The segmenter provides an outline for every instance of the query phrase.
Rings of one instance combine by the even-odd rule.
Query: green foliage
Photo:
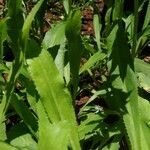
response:
[[[100,41],[100,37],[101,25],[99,21],[99,19],[98,15],[94,15],[93,21],[95,34],[97,45],[99,50],[101,51]]]
[[[150,22],[150,18],[148,16],[150,13],[150,1],[148,1],[147,9],[146,14],[144,21],[143,28],[144,29],[148,26]]]
[[[24,103],[21,99],[20,101],[16,95],[13,95],[11,101],[11,103],[14,108],[20,117],[21,118],[25,121],[24,122],[31,131],[33,134],[34,135],[36,136],[37,129],[38,125],[37,127],[37,121],[35,117]]]
[[[4,142],[0,142],[0,148],[6,150],[16,150],[18,149]]]
[[[98,63],[103,60],[105,60],[103,59],[107,56],[103,53],[100,53],[99,51],[97,52],[92,56],[91,56],[87,62],[80,68],[80,74],[89,69],[91,69],[91,67],[92,67],[97,63]]]
[[[78,77],[79,71],[80,61],[82,52],[83,50],[83,46],[81,40],[80,34],[81,26],[81,20],[80,11],[73,11],[75,12],[71,12],[69,17],[67,21],[66,28],[66,37],[68,41],[68,51],[70,66],[70,70],[72,78],[73,98],[75,98],[78,85],[79,79],[79,75]]]
[[[149,124],[150,118],[148,114],[149,112],[150,105],[148,101],[140,97],[139,98],[139,105],[140,119],[140,123],[141,127],[140,125],[141,139],[141,145],[142,145],[141,149],[148,149],[150,148],[150,144],[148,140],[147,139],[150,133],[150,128]]]
[[[65,86],[63,79],[59,74],[59,73],[54,63],[52,58],[49,53],[45,50],[43,49],[41,53],[38,58],[34,58],[33,60],[29,60],[28,62],[29,66],[29,71],[34,82],[37,90],[40,96],[40,99],[44,107],[49,119],[50,123],[55,124],[54,127],[56,127],[60,120],[61,121],[66,121],[67,127],[67,131],[69,127],[71,131],[71,133],[66,132],[70,137],[70,141],[72,142],[74,149],[78,149],[78,139],[76,133],[77,135],[75,124],[75,117],[71,103],[71,97]],[[51,127],[50,131],[54,131],[58,129],[57,128],[53,130]],[[56,133],[59,134],[61,138],[61,133]],[[59,125],[58,128],[60,128]],[[42,78],[40,77],[43,76]]]
[[[3,55],[3,43],[6,39],[7,33],[6,23],[6,19],[4,19],[0,21],[0,29],[1,27],[0,36],[0,59],[2,59]]]
[[[10,142],[10,144],[19,149],[22,149],[35,150],[37,149],[37,144],[32,138],[30,134],[27,134],[20,136],[14,139]]]
[[[71,7],[70,9],[71,5],[71,0],[63,0],[63,4],[67,15],[68,14],[69,14]]]
[[[43,48],[46,49],[51,48],[57,45],[60,45],[64,40],[65,36],[65,32],[66,22],[62,22],[58,24],[55,25],[57,26],[52,27],[52,29],[47,32],[44,38],[43,43]]]
[[[7,0],[6,16],[0,22],[0,124],[0,149],[9,150],[15,150],[19,149],[30,150],[42,150],[46,149],[55,150],[64,150],[71,149],[75,150],[86,149],[119,150],[119,149],[146,150],[150,149],[149,137],[150,135],[150,102],[150,65],[141,59],[146,46],[150,41],[150,21],[149,17],[150,9],[150,0],[139,1],[137,0],[130,2],[133,8],[129,9],[125,0],[113,0],[105,1],[106,8],[100,13],[94,9],[99,5],[91,1],[74,1],[70,0],[56,1],[47,1],[41,0],[33,2],[34,6],[29,12],[28,1],[16,0]],[[93,23],[94,36],[82,36],[81,32],[83,24],[82,9],[89,5],[94,8]],[[43,14],[50,14],[49,10],[54,11],[62,19],[52,24],[45,34],[46,20]],[[51,8],[51,5],[59,7],[62,13],[60,14]],[[41,18],[41,24],[36,25],[37,18]],[[141,13],[145,15],[141,21]],[[11,59],[6,58],[8,54]],[[80,11],[79,7],[82,7]]]

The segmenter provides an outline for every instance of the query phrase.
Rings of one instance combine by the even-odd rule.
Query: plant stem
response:
[[[12,64],[12,68],[9,76],[8,82],[6,88],[6,92],[2,100],[1,107],[1,111],[0,111],[2,116],[0,116],[0,120],[1,119],[3,118],[4,120],[4,116],[6,112],[9,105],[11,98],[13,90],[14,92],[14,88],[18,75],[19,75],[19,71],[22,66],[23,60],[23,56],[24,58],[22,51],[19,51],[17,56],[14,62],[14,64]],[[3,121],[2,119],[1,121]]]

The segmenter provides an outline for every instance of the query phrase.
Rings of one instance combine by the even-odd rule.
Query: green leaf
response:
[[[1,123],[0,126],[0,139],[1,141],[5,141],[7,139],[6,132],[6,127],[5,123]]]
[[[137,52],[141,52],[141,50],[145,45],[145,43],[146,45],[150,37],[150,25],[148,25],[142,32],[137,42],[136,49]]]
[[[35,113],[36,115],[37,113],[36,103],[37,103],[39,99],[39,97],[38,92],[37,92],[34,84],[32,80],[26,78],[22,78],[24,79],[24,84],[26,88],[27,96],[27,98],[28,102],[32,109]]]
[[[72,106],[72,102],[71,97],[68,90],[65,86],[63,78],[60,75],[49,52],[43,49],[39,57],[35,58],[31,60],[28,60],[29,70],[29,71],[34,82],[37,90],[40,96],[40,98],[46,112],[51,123],[57,123],[65,120],[69,122],[70,124],[70,128],[72,128],[70,135],[73,146],[79,149],[79,145],[78,140],[76,128],[76,121],[74,111]]]
[[[66,48],[65,50],[66,43],[65,30],[66,26],[66,22],[61,22],[59,23],[47,32],[45,36],[42,44],[44,49],[48,49],[51,48],[50,51],[50,52],[52,55],[57,52],[56,51],[56,50],[54,46],[58,46],[59,47],[58,50],[57,54],[54,55],[56,55],[55,59],[55,63],[61,75],[63,76],[64,72],[64,63],[65,59],[64,59]]]
[[[147,9],[144,21],[143,28],[141,29],[145,29],[148,25],[150,22],[150,16],[149,18],[150,10],[150,2],[149,0],[147,7]]]
[[[23,17],[22,2],[22,0],[9,0],[8,5],[8,15],[7,28],[8,34],[11,39],[12,43],[12,49],[14,54],[15,54],[19,51],[18,46],[19,48],[19,39],[21,35],[22,28],[24,20]]]
[[[32,138],[30,134],[26,134],[21,136],[20,136],[14,139],[10,142],[10,144],[19,149],[24,150],[37,150],[37,144]]]
[[[64,70],[65,56],[65,52],[66,50],[65,45],[66,47],[65,43],[66,45],[65,41],[60,44],[60,49],[59,47],[57,55],[55,59],[55,63],[57,67],[57,68],[59,71],[62,77],[64,74]]]
[[[143,31],[141,36],[144,37],[150,37],[150,25],[148,25]]]
[[[21,99],[20,101],[16,95],[13,95],[11,101],[11,103],[14,108],[19,115],[23,120],[31,132],[36,136],[37,128],[38,128],[37,124],[37,120],[34,115],[33,115],[29,109]]]
[[[141,60],[137,58],[135,60],[135,64],[134,62],[135,66],[135,70],[137,73],[139,81],[140,87],[141,87],[148,92],[150,92],[150,64],[147,63],[142,60]]]
[[[68,143],[69,139],[68,137],[69,127],[67,122],[59,122],[61,123],[53,124],[43,124],[43,125],[41,129],[39,135],[41,138],[39,139],[38,148],[41,150],[47,149],[52,150],[61,150],[59,149],[63,150],[67,150],[68,148]]]
[[[108,40],[110,39],[110,45],[108,42],[108,47],[110,47],[110,49],[112,52],[110,58],[112,61],[112,65],[111,72],[113,72],[118,66],[119,70],[120,76],[123,81],[124,79],[127,74],[127,70],[128,66],[132,69],[133,69],[133,63],[131,59],[130,51],[129,46],[127,42],[127,38],[126,34],[123,30],[123,26],[121,22],[117,24],[114,28],[111,34],[109,35]],[[122,50],[120,50],[121,45],[123,45]],[[112,33],[112,37],[110,36]]]
[[[110,33],[107,38],[107,43],[108,53],[110,54],[112,51],[113,43],[114,43],[116,39],[117,29],[118,31],[118,27],[119,26],[115,25]]]
[[[98,52],[97,52],[92,56],[91,56],[87,62],[80,68],[80,73],[78,74],[80,74],[89,69],[93,67],[94,67],[95,63],[96,63],[105,59],[106,58],[106,54]]]
[[[113,137],[113,139],[111,143],[106,145],[102,150],[119,150],[120,148],[120,142],[119,144],[121,137],[122,136],[116,135]],[[119,140],[118,141],[118,139],[119,139]]]
[[[47,32],[45,36],[42,44],[43,48],[47,50],[49,48],[53,47],[57,45],[60,45],[63,41],[64,43],[65,35],[66,22],[61,22],[59,23]]]
[[[150,78],[146,76],[146,75],[142,73],[138,73],[137,76],[138,74],[138,78],[140,87],[142,87],[145,91],[150,92]]]
[[[20,150],[4,142],[1,142],[0,140],[0,149],[3,150]]]
[[[134,25],[133,19],[134,15],[132,14],[130,15],[125,19],[124,19],[126,27],[127,32],[128,34],[128,38],[131,39],[132,39],[132,31],[133,33],[132,28]],[[131,44],[132,44],[132,43],[131,42]]]
[[[26,50],[26,48],[27,40],[29,36],[29,34],[30,28],[34,19],[36,14],[40,8],[42,4],[44,1],[45,0],[39,0],[38,2],[33,8],[27,17],[23,25],[22,32],[22,45],[25,52]]]
[[[3,57],[3,43],[5,40],[7,36],[7,32],[6,23],[6,19],[2,19],[0,22],[0,30],[1,28],[0,33],[0,61]]]
[[[94,93],[89,99],[83,106],[80,110],[79,113],[79,114],[83,111],[85,107],[93,101],[99,96],[105,95],[108,91],[108,89],[102,89],[104,90],[96,91]]]
[[[109,110],[105,110],[104,113],[101,109],[99,112],[92,112],[88,113],[88,109],[87,107],[85,115],[84,113],[82,114],[80,119],[81,121],[81,123],[79,127],[79,134],[82,141],[88,141],[92,142],[92,145],[98,145],[98,148],[101,149],[105,146],[105,148],[113,147],[117,147],[117,144],[119,147],[119,143],[122,138],[123,134],[124,135],[123,131],[123,127],[124,127],[121,119],[118,121],[114,122],[111,124],[107,124],[104,120],[107,118],[108,114],[116,114],[116,112],[113,112]],[[90,149],[97,149],[92,147],[91,147]],[[91,111],[91,108],[89,107],[90,108],[89,111]]]
[[[31,39],[29,39],[26,44],[28,44],[26,46],[26,50],[25,55],[26,59],[30,59],[38,56],[41,51],[41,47],[40,46],[35,40]]]
[[[136,58],[134,63],[135,65],[135,71],[138,73],[143,73],[145,75],[149,78],[150,78],[150,64],[147,63],[142,60],[141,60],[137,58]]]
[[[86,119],[82,121],[81,119],[81,123],[79,127],[79,135],[80,139],[84,139],[87,135],[92,134],[94,134],[94,131],[99,128],[100,123],[103,119],[103,118],[100,114],[90,113],[85,116],[86,118]]]
[[[123,8],[124,0],[115,0],[113,14],[113,20],[120,19],[123,17]]]
[[[39,135],[38,148],[42,150],[45,149],[57,149],[55,150],[63,149],[67,149],[69,142],[69,135],[68,133],[70,132],[69,125],[66,121],[62,121],[57,123],[51,124],[49,121],[47,114],[44,109],[43,105],[42,105],[41,101],[38,101],[37,106],[38,113],[39,119]]]
[[[34,87],[32,83],[30,85],[30,83],[27,85],[31,87],[27,87],[27,98],[30,105],[32,109],[35,113],[37,113],[36,104],[39,99],[37,92]]]
[[[133,38],[132,46],[131,50],[132,48],[132,57],[135,58],[137,52],[136,49],[137,51],[136,47],[137,41],[138,27],[138,12],[139,4],[139,0],[134,0],[134,7],[133,20],[132,20],[134,24],[133,23],[132,30],[132,40]]]
[[[33,80],[40,95],[44,106],[52,122],[56,122],[60,120],[61,119],[63,119],[65,113],[65,118],[69,119],[69,120],[73,120],[74,117],[70,113],[70,117],[68,118],[67,117],[69,113],[69,112],[66,111],[72,111],[71,102],[71,98],[67,90],[64,85],[64,82],[62,77],[60,77],[59,73],[54,63],[52,58],[49,53],[45,50],[43,49],[41,54],[38,57],[31,60],[28,60],[29,68],[30,73]],[[67,106],[66,108],[65,103],[68,105],[70,105],[70,109],[66,110]],[[62,100],[65,99],[66,96],[67,100]],[[60,98],[61,100],[60,102],[59,100]],[[61,110],[64,109],[63,111]]]
[[[79,10],[71,13],[67,21],[66,30],[66,37],[68,41],[68,52],[70,65],[70,69],[72,78],[73,94],[73,98],[75,98],[76,93],[78,85],[79,79],[79,75],[78,77],[79,71],[80,61],[83,48],[81,39],[80,35],[81,25],[81,15]]]
[[[97,44],[99,51],[101,51],[100,38],[100,33],[102,26],[99,21],[99,17],[96,13],[96,16],[95,14],[93,20],[95,35]]]
[[[108,32],[111,26],[111,21],[112,11],[112,7],[108,8],[108,9],[105,16],[105,20],[106,28],[106,32]]]
[[[140,121],[141,129],[140,127],[141,137],[141,149],[143,150],[150,149],[149,134],[150,136],[150,115],[149,117],[150,109],[150,103],[146,100],[140,97],[139,98],[139,108],[141,123]]]
[[[127,74],[125,78],[125,83],[126,89],[130,95],[129,96],[127,100],[128,101],[126,105],[127,113],[125,112],[124,116],[123,117],[127,132],[127,134],[128,134],[131,146],[131,149],[140,149],[140,148],[142,144],[140,141],[141,136],[139,130],[139,126],[140,122],[139,118],[138,103],[138,95],[137,86],[137,82],[135,74],[131,68],[127,68]]]
[[[69,15],[71,4],[71,0],[63,0],[63,4],[67,15],[68,13]]]
[[[5,72],[9,71],[9,68],[6,66],[8,65],[6,65],[2,62],[0,62],[0,72],[7,71]]]
[[[22,123],[18,123],[11,127],[7,132],[7,141],[9,142],[16,138],[25,134],[30,133],[30,132],[26,125],[24,124],[26,123],[20,122]]]
[[[130,143],[129,144],[133,150],[135,149],[140,150],[142,145],[141,141],[140,126],[140,122],[138,106],[138,99],[137,82],[136,78],[135,73],[133,70],[133,61],[131,57],[130,50],[128,45],[127,36],[122,25],[123,24],[118,23],[120,24],[116,25],[118,29],[116,33],[115,31],[112,37],[111,41],[115,41],[114,42],[110,44],[112,48],[112,53],[110,58],[112,59],[112,66],[110,71],[112,74],[112,79],[115,78],[112,82],[112,86],[113,94],[115,96],[110,96],[110,98],[109,103],[110,103],[112,107],[123,113],[123,121],[124,119],[125,126],[127,133],[127,139],[129,138]]]
[[[68,62],[64,68],[64,76],[66,84],[67,86],[69,84],[70,80],[70,66]]]
[[[32,22],[38,10],[42,4],[42,2],[45,0],[40,0],[34,7],[26,19],[22,29],[22,20],[21,21],[17,21],[22,18],[22,9],[21,11],[22,5],[22,0],[14,0],[17,2],[15,2],[11,0],[9,2],[9,10],[8,15],[9,13],[10,18],[7,23],[9,28],[8,31],[8,33],[11,38],[13,44],[13,48],[16,53],[16,57],[11,69],[10,72],[7,85],[6,88],[6,92],[0,105],[0,123],[3,122],[5,114],[6,111],[9,105],[11,97],[11,93],[12,94],[14,89],[15,83],[20,72],[24,59],[24,53],[26,49],[28,36],[29,36],[29,32],[31,25]],[[20,31],[22,34],[22,39],[19,38],[21,38],[20,35],[21,37]],[[22,30],[21,32],[21,28]]]

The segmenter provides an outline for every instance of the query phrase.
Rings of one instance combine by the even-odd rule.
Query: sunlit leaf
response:
[[[93,18],[94,23],[93,21],[95,34],[97,44],[99,51],[101,50],[100,39],[100,33],[102,25],[100,23],[98,15],[94,15],[94,20]]]
[[[80,74],[89,69],[93,67],[94,67],[95,63],[97,63],[104,60],[106,56],[106,54],[98,52],[97,52],[92,56],[91,56],[87,62],[82,66],[80,70]]]
[[[27,134],[20,136],[14,139],[10,142],[10,144],[19,149],[23,149],[23,150],[27,149],[28,150],[37,150],[37,144],[32,138],[30,134]]]
[[[4,142],[0,142],[0,149],[5,150],[18,150],[18,149]]]
[[[39,57],[29,60],[28,61],[29,66],[29,70],[35,84],[37,90],[40,96],[41,101],[44,107],[49,119],[51,123],[57,123],[64,120],[69,121],[70,127],[72,129],[70,133],[70,138],[72,141],[73,147],[77,147],[79,148],[77,133],[75,133],[76,129],[76,122],[75,115],[73,110],[71,97],[69,93],[69,92],[65,86],[64,82],[63,77],[61,77],[51,56],[48,51],[47,51],[43,49]]]
[[[116,35],[115,40],[110,40],[115,42],[109,44],[112,48],[112,53],[110,58],[112,59],[112,66],[110,70],[112,73],[112,77],[113,81],[111,81],[112,83],[114,95],[109,102],[113,108],[117,109],[119,111],[123,111],[123,119],[124,121],[128,139],[129,137],[129,144],[131,147],[131,149],[140,149],[141,145],[140,140],[141,136],[140,129],[140,118],[138,108],[138,99],[137,82],[135,74],[133,68],[133,60],[132,60],[129,47],[127,43],[127,36],[121,24],[115,26],[119,27],[118,28],[117,33],[115,31],[112,37],[113,39]],[[113,99],[115,102],[115,106],[113,106],[114,102],[112,103]],[[119,48],[122,47],[121,49]]]
[[[56,46],[54,45],[59,45],[64,41],[65,37],[65,30],[66,24],[65,22],[61,22],[59,23],[55,26],[51,27],[53,28],[51,29],[47,32],[45,36],[42,44],[44,49],[46,49]]]
[[[149,0],[147,7],[146,15],[144,20],[143,29],[145,29],[148,25],[150,22],[150,16],[149,18],[150,10],[150,2]]]
[[[140,97],[139,98],[139,106],[140,118],[140,122],[141,128],[140,126],[141,138],[141,146],[142,144],[141,148],[142,150],[147,149],[147,150],[150,149],[150,147],[149,138],[148,138],[150,134],[150,116],[148,115],[150,112],[150,103],[146,100]]]

